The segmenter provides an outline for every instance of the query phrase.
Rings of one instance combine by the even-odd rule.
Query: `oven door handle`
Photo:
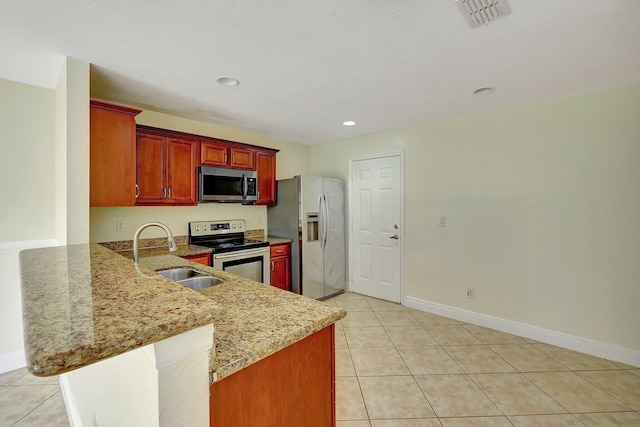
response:
[[[269,248],[264,248],[266,249],[262,249],[249,252],[242,252],[238,251],[228,254],[214,255],[214,259],[223,259],[241,256],[245,256],[259,254],[264,253],[269,251]]]

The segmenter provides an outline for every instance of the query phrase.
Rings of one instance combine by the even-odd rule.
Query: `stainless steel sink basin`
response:
[[[222,283],[222,280],[193,269],[191,268],[183,267],[181,268],[176,268],[157,271],[157,273],[167,278],[194,290],[199,290]]]
[[[178,281],[193,277],[199,276],[203,276],[205,274],[190,268],[175,268],[172,269],[157,271],[157,273],[171,280]]]
[[[201,276],[199,277],[194,277],[177,281],[181,284],[194,290],[199,290],[222,283],[221,280],[211,276]]]

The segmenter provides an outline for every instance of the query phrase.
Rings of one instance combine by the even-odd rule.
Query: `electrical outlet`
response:
[[[466,293],[467,298],[472,299],[476,298],[475,297],[475,288],[467,288]]]
[[[446,227],[446,216],[440,216],[438,226],[441,227]]]
[[[116,232],[124,232],[125,230],[125,221],[123,220],[116,220]]]

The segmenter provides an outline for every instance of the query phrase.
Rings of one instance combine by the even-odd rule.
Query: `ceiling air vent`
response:
[[[482,25],[487,25],[489,22],[511,13],[511,10],[505,0],[455,0],[456,3],[467,21],[472,28]]]

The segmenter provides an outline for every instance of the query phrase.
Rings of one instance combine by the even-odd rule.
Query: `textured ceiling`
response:
[[[0,0],[0,77],[54,88],[65,55],[92,63],[91,90],[95,97],[307,144],[331,141],[435,120],[632,83],[640,81],[640,0],[508,0],[512,13],[485,26],[470,29],[453,0],[324,0],[320,1],[286,0],[258,1],[236,0],[146,0],[130,1],[66,0],[62,1]],[[233,76],[241,81],[238,87],[226,87],[215,83],[218,76]],[[472,91],[482,86],[495,86],[497,90],[490,96],[474,96]],[[344,120],[357,121],[357,126],[342,127]]]

